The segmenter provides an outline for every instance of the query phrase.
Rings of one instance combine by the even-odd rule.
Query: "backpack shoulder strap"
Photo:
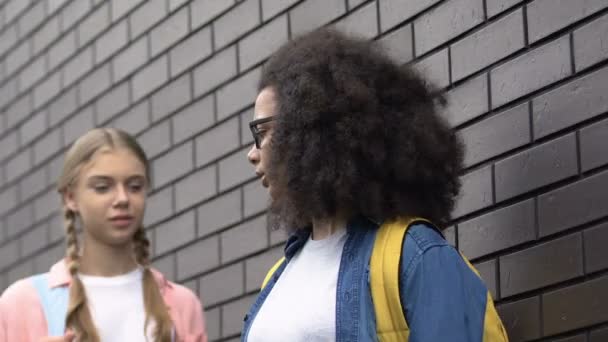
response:
[[[427,220],[418,218],[403,218],[383,223],[377,233],[370,261],[370,287],[375,311],[377,336],[380,342],[388,342],[407,341],[409,337],[409,329],[401,305],[399,287],[399,265],[401,257],[403,240],[409,227],[416,222],[431,223]]]
[[[67,286],[63,286],[52,288],[49,287],[48,278],[48,273],[37,275],[31,278],[33,285],[37,292],[40,299],[47,324],[49,336],[63,336],[65,332],[65,320],[69,299],[69,289]]]
[[[419,218],[403,218],[382,224],[377,233],[370,262],[370,286],[376,317],[376,323],[378,342],[389,342],[408,341],[410,332],[402,310],[399,288],[399,266],[402,250],[402,244],[409,227],[418,222],[423,222],[435,227],[430,221]],[[487,290],[487,296],[483,332],[483,342],[508,342],[507,334],[494,306],[491,294]],[[461,253],[462,258],[473,272],[479,277],[478,272]]]
[[[285,257],[281,257],[270,269],[267,273],[262,284],[261,289],[264,289],[267,284],[271,278],[272,276],[280,266],[285,260]]]
[[[494,305],[493,299],[491,293],[487,290],[486,299],[486,304],[484,322],[484,329],[482,341],[487,342],[509,342],[508,337],[503,324]],[[481,279],[481,277],[478,271],[462,253],[460,253],[462,258],[470,269]]]

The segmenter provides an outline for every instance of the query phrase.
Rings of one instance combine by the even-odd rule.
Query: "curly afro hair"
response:
[[[438,114],[439,107],[445,104],[444,96],[408,66],[400,66],[391,60],[372,42],[348,36],[332,29],[322,28],[296,38],[285,44],[271,56],[263,69],[258,90],[270,87],[274,90],[278,106],[278,113],[270,143],[270,170],[266,171],[282,187],[281,195],[270,204],[270,217],[280,226],[293,230],[307,227],[314,218],[328,218],[343,212],[353,215],[362,215],[378,220],[385,220],[407,215],[425,217],[443,229],[447,223],[460,189],[459,173],[462,167],[463,146],[459,138]]]

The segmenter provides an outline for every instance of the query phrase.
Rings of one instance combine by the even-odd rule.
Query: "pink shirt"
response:
[[[24,279],[16,282],[7,289],[0,298],[0,342],[16,341],[23,342],[37,342],[48,335],[47,325],[38,295],[30,279]],[[177,340],[181,342],[206,342],[207,339],[201,303],[194,293],[185,287],[166,280],[160,272],[152,270],[164,300],[169,308],[169,313],[174,324]],[[60,261],[51,267],[49,274],[50,287],[69,286],[71,279],[64,262]]]

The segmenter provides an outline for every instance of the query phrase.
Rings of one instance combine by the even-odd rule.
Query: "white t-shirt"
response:
[[[309,239],[297,254],[293,256],[266,299],[255,317],[247,338],[248,342],[276,342],[335,341],[335,322],[336,290],[340,263],[343,247],[346,240],[346,230],[343,229],[322,240],[316,240]]]
[[[142,283],[143,272],[140,267],[133,271],[123,275],[112,277],[103,277],[83,275],[79,275],[84,285],[87,297],[87,303],[100,338],[102,342],[121,342],[125,341],[136,342],[146,342],[144,334],[145,312]],[[148,327],[149,341],[153,341],[152,335],[153,323],[149,323]]]

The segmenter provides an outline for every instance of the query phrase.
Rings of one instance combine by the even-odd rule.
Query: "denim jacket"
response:
[[[401,302],[410,331],[409,342],[447,341],[454,342],[482,342],[487,295],[487,289],[481,280],[468,266],[456,250],[431,226],[424,224],[414,224],[408,231],[404,240],[400,266],[400,285]],[[375,317],[369,283],[369,264],[378,224],[364,218],[358,218],[349,222],[347,229],[347,239],[344,246],[338,275],[336,299],[336,342],[377,341]],[[288,262],[305,243],[309,235],[308,231],[299,231],[288,239],[285,249],[286,261],[277,270],[261,292],[245,317],[242,341],[246,341],[253,320]]]

